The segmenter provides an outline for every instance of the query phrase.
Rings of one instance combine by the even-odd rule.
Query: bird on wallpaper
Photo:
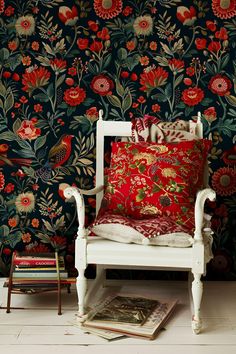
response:
[[[36,178],[40,178],[43,182],[45,182],[49,181],[52,175],[52,170],[57,168],[61,166],[67,161],[71,154],[72,142],[73,135],[63,134],[65,135],[62,135],[58,142],[49,150],[48,159],[44,166],[35,171],[35,176]]]
[[[62,165],[67,161],[71,154],[72,141],[73,135],[64,134],[60,139],[50,150],[48,156],[49,164],[51,165],[52,169],[54,169],[61,166]]]
[[[9,145],[8,146],[5,142],[4,144],[0,144],[0,166],[8,165],[9,166],[19,165],[22,166],[30,166],[32,162],[32,160],[31,159],[23,158],[12,158],[8,157]]]

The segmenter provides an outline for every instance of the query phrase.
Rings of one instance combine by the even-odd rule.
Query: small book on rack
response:
[[[177,303],[177,301],[164,301],[131,295],[122,295],[118,294],[108,296],[105,300],[92,309],[88,315],[88,319],[81,325],[84,330],[94,329],[93,328],[113,331],[128,336],[150,339],[151,340],[155,338],[158,332],[164,325],[171,314]]]
[[[41,254],[33,256],[26,253],[22,253],[14,252],[12,261],[14,265],[20,268],[27,267],[33,267],[44,266],[48,267],[52,266],[56,267],[56,259],[54,254],[52,253]],[[64,266],[64,261],[63,257],[59,257],[59,266],[62,267]]]

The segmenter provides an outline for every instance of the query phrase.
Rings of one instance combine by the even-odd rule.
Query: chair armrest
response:
[[[216,195],[215,191],[210,188],[206,188],[198,192],[195,204],[195,225],[194,240],[197,241],[202,241],[202,233],[204,214],[204,205],[207,199],[211,200],[209,201],[214,201],[216,197]]]
[[[79,189],[80,193],[82,193],[84,195],[92,195],[97,194],[103,190],[104,188],[104,186],[102,185],[100,186],[99,186],[89,190]]]
[[[75,187],[69,187],[64,190],[64,195],[66,199],[71,199],[69,198],[74,197],[76,204],[78,223],[79,225],[77,234],[78,238],[86,238],[85,221],[85,205],[83,195],[93,195],[98,193],[102,191],[104,187],[105,186],[98,186],[98,187],[88,190],[79,189]]]
[[[64,195],[66,199],[71,199],[69,198],[74,197],[76,204],[77,214],[79,227],[78,228],[77,235],[79,239],[83,239],[86,238],[85,221],[85,208],[84,199],[82,194],[79,189],[78,189],[75,187],[69,187],[64,190]]]

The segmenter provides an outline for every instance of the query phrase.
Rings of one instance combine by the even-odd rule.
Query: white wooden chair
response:
[[[119,243],[104,238],[93,236],[87,236],[87,232],[84,225],[85,209],[83,195],[89,195],[96,194],[96,209],[98,212],[103,195],[104,171],[104,139],[108,136],[112,136],[127,137],[131,135],[131,122],[103,121],[101,113],[97,125],[96,173],[96,187],[92,190],[79,190],[73,187],[69,187],[65,189],[64,194],[67,199],[74,197],[76,202],[79,225],[75,249],[75,265],[78,270],[79,274],[77,282],[78,302],[78,320],[83,321],[86,317],[86,304],[87,282],[85,275],[85,270],[90,263],[97,266],[96,278],[92,287],[89,292],[93,291],[104,284],[105,276],[105,269],[152,269],[188,271],[192,273],[193,279],[191,284],[192,302],[193,307],[192,326],[193,332],[197,334],[201,329],[200,310],[203,288],[201,277],[206,272],[206,264],[211,258],[211,229],[203,229],[204,209],[204,202],[209,198],[212,202],[215,198],[215,192],[206,185],[206,188],[198,192],[195,204],[195,229],[193,242],[191,247],[181,248]],[[198,119],[196,130],[199,138],[202,138],[202,125],[200,119]]]

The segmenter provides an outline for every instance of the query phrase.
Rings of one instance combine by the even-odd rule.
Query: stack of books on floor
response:
[[[107,296],[104,300],[97,304],[95,304],[89,313],[87,318],[80,327],[86,332],[96,334],[110,340],[125,336],[125,337],[129,336],[138,338],[149,339],[151,340],[156,338],[157,334],[163,327],[170,316],[177,303],[177,300],[161,301],[156,299],[131,295],[123,295],[119,293]]]
[[[60,284],[70,284],[76,281],[74,278],[69,278],[68,273],[65,269],[64,259],[62,256],[58,256],[52,253],[52,254],[31,255],[14,252],[12,260],[12,270],[10,275],[12,283],[11,286],[13,290],[18,288],[23,289],[40,288],[42,291],[42,288],[58,288],[58,281],[60,281]],[[5,284],[5,286],[8,286],[9,280]]]

